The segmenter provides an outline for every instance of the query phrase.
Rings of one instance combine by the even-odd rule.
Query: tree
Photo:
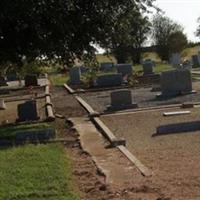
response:
[[[154,44],[155,46],[156,44],[156,49],[158,54],[162,60],[168,60],[170,55],[169,40],[171,35],[174,37],[172,34],[176,32],[177,33],[179,34],[183,32],[183,30],[182,26],[173,21],[169,18],[160,14],[156,14],[153,18],[152,23],[152,33]]]
[[[200,37],[200,16],[197,20],[197,21],[199,24],[196,31],[196,36]]]
[[[130,8],[138,11],[145,10],[152,5],[153,0],[143,0],[139,1],[135,0],[105,0],[103,1],[91,0],[13,0],[0,0],[0,64],[8,62],[8,61],[19,66],[22,65],[22,58],[26,58],[27,62],[31,62],[36,59],[41,60],[48,59],[67,63],[68,65],[72,65],[75,59],[85,57],[86,55],[90,57],[94,56],[95,50],[94,46],[91,44],[105,44],[112,29],[116,24],[120,16],[127,12]]]
[[[179,53],[186,47],[188,42],[187,40],[187,36],[181,31],[179,31],[172,33],[169,37],[168,41],[169,51],[171,53]]]

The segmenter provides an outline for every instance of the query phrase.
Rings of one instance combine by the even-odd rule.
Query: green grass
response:
[[[0,130],[0,139],[2,138],[6,138],[11,139],[15,137],[17,133],[24,131],[22,132],[27,131],[31,131],[39,129],[51,128],[53,127],[49,124],[45,123],[40,123],[36,124],[30,124],[11,126],[1,127]]]
[[[79,199],[77,195],[76,196],[72,190],[71,168],[69,160],[66,156],[66,153],[63,147],[53,144],[49,145],[27,145],[22,147],[3,150],[0,151],[0,200],[67,200],[77,200]]]
[[[50,79],[51,83],[55,86],[62,86],[65,82],[66,84],[69,79],[69,76],[60,74],[52,74],[51,76],[50,74]]]

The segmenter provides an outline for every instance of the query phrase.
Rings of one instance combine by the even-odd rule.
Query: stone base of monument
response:
[[[195,90],[191,90],[193,91],[183,91],[171,92],[161,93],[156,95],[156,98],[164,98],[177,96],[186,95],[192,94],[196,94],[198,92]]]
[[[138,108],[138,104],[137,103],[133,103],[129,105],[123,105],[113,106],[111,105],[107,106],[107,111],[116,111],[125,110]]]
[[[199,131],[200,129],[200,121],[194,121],[192,122],[188,122],[173,124],[164,125],[157,127],[157,130],[155,135],[153,136],[159,135],[178,133],[186,132],[190,132]]]
[[[22,131],[18,133],[12,138],[1,138],[0,141],[0,146],[20,145],[27,143],[27,142],[32,143],[44,143],[51,139],[54,139],[55,137],[55,129],[43,129],[39,130],[27,131],[24,132]]]

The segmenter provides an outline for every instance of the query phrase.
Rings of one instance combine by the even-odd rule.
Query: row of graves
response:
[[[192,55],[191,59],[187,60],[184,60],[184,62],[181,58],[181,55],[179,53],[175,53],[171,55],[169,62],[173,67],[178,68],[188,69],[191,70],[193,68],[199,68],[200,66],[200,53],[196,54],[197,55]]]
[[[6,130],[5,133],[0,134],[0,147],[10,145],[17,144],[21,144],[27,142],[27,141],[36,142],[50,139],[55,137],[55,130],[51,128],[45,129],[39,129],[35,130],[31,127],[35,124],[41,124],[47,120],[47,112],[46,108],[47,104],[46,99],[50,94],[46,92],[46,88],[49,83],[48,79],[44,76],[43,78],[38,78],[37,75],[26,75],[23,81],[19,81],[15,80],[11,81],[7,81],[7,79],[3,78],[0,86],[0,132],[2,132],[1,130]],[[26,126],[31,128],[25,128]]]
[[[134,71],[134,67],[130,64],[123,64],[105,63],[101,63],[100,66],[100,75],[97,75],[97,76],[93,82],[92,88],[93,87],[95,88],[100,87],[98,88],[105,87],[111,87],[127,85],[128,81],[128,78],[133,75]],[[154,62],[150,60],[145,60],[142,64],[143,68],[142,75],[138,77],[137,78],[138,81],[142,83],[143,82],[158,82],[160,77],[159,74],[155,74],[154,71],[155,66],[155,62]],[[89,71],[89,69],[85,67],[72,67],[69,74],[70,78],[70,85],[73,87],[78,85],[81,87],[82,82],[81,79],[83,75]]]
[[[199,115],[200,111],[200,81],[193,81],[190,68],[186,67],[177,67],[173,70],[163,72],[159,75],[159,80],[155,86],[149,83],[149,86],[120,88],[112,87],[125,84],[127,77],[133,73],[133,66],[126,64],[114,65],[110,63],[105,63],[101,65],[101,70],[108,71],[117,69],[117,74],[99,75],[94,83],[94,87],[99,87],[98,90],[93,90],[75,91],[81,98],[91,106],[96,113],[99,113],[101,119],[117,138],[125,138],[127,149],[149,169],[151,170],[153,175],[148,179],[152,183],[160,188],[163,194],[166,194],[174,199],[193,199],[200,195],[199,187],[196,187],[198,183],[200,171],[200,159],[199,157],[200,147],[199,143],[200,125]],[[148,79],[148,76],[152,76],[155,66],[152,61],[147,60],[143,65],[143,79]],[[81,80],[81,73],[79,68],[72,68],[70,75],[73,84],[80,84]]]

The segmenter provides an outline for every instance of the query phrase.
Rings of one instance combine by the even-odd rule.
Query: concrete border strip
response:
[[[71,94],[75,94],[76,93],[75,90],[72,89],[68,84],[64,84],[64,88]]]
[[[45,108],[46,106],[47,121],[55,121],[55,116],[53,110],[53,104],[51,103],[50,90],[49,85],[46,85],[45,88],[45,101],[46,103]]]
[[[139,160],[125,147],[121,145],[122,146],[117,146],[118,149],[134,164],[144,177],[145,176],[151,176],[152,174],[152,172],[145,166],[139,161],[141,160]]]

